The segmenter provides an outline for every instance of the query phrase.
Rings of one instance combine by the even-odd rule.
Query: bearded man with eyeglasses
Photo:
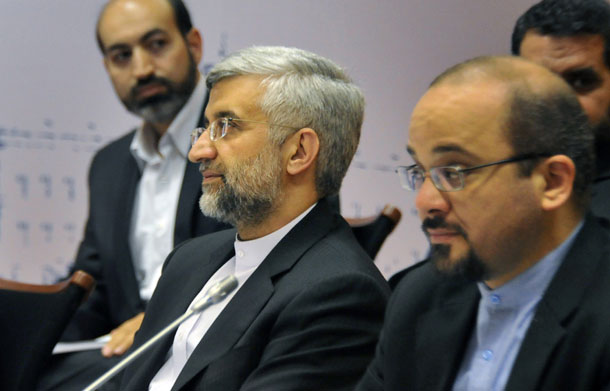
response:
[[[358,145],[364,112],[364,96],[341,68],[328,59],[303,50],[281,47],[251,47],[233,54],[214,66],[205,80],[211,92],[203,126],[192,133],[189,159],[198,164],[202,177],[203,194],[199,203],[203,213],[230,224],[236,228],[196,238],[177,247],[165,262],[164,270],[133,346],[141,346],[163,327],[202,298],[209,287],[226,276],[234,275],[240,285],[224,301],[179,326],[175,333],[125,370],[119,390],[351,390],[373,355],[389,291],[386,281],[353,236],[350,226],[330,205],[328,198],[336,194]]]
[[[406,150],[414,163],[396,170],[404,188],[416,192],[415,205],[431,247],[429,259],[408,269],[390,299],[376,356],[356,390],[598,390],[610,387],[610,236],[590,210],[590,193],[594,172],[594,133],[575,93],[563,79],[542,66],[518,57],[481,57],[456,65],[437,77],[417,104],[412,114]]]

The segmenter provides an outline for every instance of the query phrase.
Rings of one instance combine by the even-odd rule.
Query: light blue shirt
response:
[[[453,391],[499,391],[504,389],[522,342],[533,318],[538,304],[572,244],[583,224],[582,220],[565,241],[530,268],[512,280],[494,290],[490,290],[484,283],[477,283],[481,296],[478,309],[476,329],[472,334],[453,387]]]

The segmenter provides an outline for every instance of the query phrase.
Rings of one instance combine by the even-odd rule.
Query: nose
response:
[[[209,136],[209,129],[206,129],[192,146],[189,152],[188,157],[191,162],[196,163],[201,162],[207,160],[212,160],[216,158],[217,154],[217,150],[215,147],[215,142],[212,141]]]
[[[448,213],[450,209],[450,204],[444,194],[435,187],[429,175],[427,175],[417,193],[415,200],[415,204],[421,218],[440,214],[443,215]]]
[[[147,50],[141,47],[137,46],[133,49],[132,57],[133,71],[134,76],[138,79],[144,79],[154,74],[154,65],[153,60],[151,54],[147,52]]]

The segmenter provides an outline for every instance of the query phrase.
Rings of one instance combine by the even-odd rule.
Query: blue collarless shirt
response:
[[[582,220],[565,241],[538,262],[517,277],[496,289],[491,291],[483,282],[477,284],[481,295],[478,308],[476,328],[471,337],[459,371],[453,386],[453,391],[497,391],[504,390],[519,349],[535,313],[536,307],[561,264],[583,224]]]

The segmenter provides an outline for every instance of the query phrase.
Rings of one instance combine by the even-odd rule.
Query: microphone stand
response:
[[[94,391],[103,385],[128,365],[145,351],[158,341],[180,325],[180,324],[193,315],[200,312],[221,301],[233,290],[237,287],[238,283],[234,275],[226,277],[213,286],[209,288],[205,296],[183,314],[126,357],[83,390],[84,391]]]

